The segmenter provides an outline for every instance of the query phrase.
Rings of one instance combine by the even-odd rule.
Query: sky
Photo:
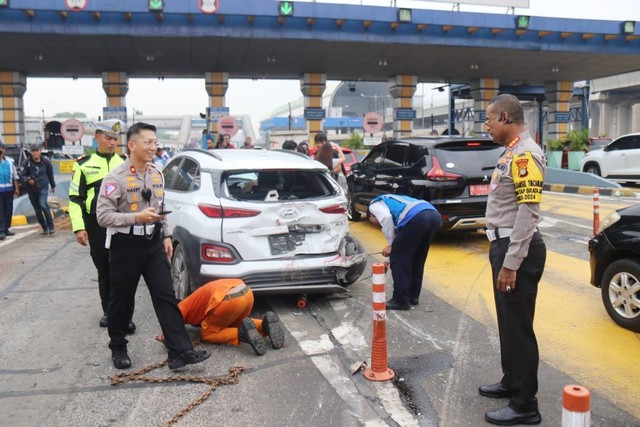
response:
[[[97,119],[107,102],[100,78],[75,80],[27,77],[27,91],[23,97],[26,116],[42,116],[43,109],[46,117],[50,117],[59,112],[84,112],[89,118]],[[146,115],[195,115],[206,110],[208,99],[204,86],[204,79],[130,79],[126,103],[129,114],[135,109]],[[254,129],[259,129],[259,121],[265,119],[275,108],[301,97],[299,80],[255,81],[250,80],[230,79],[226,96],[226,103],[232,115],[250,115]],[[632,20],[640,22],[640,0],[529,0],[529,8],[515,8],[515,15],[567,17],[581,19]],[[438,2],[418,0],[395,0],[397,7],[407,7],[425,9],[452,10],[452,2]],[[394,0],[319,0],[318,3],[335,3],[389,6]],[[460,11],[471,12],[506,13],[507,7],[490,7],[460,4]],[[328,86],[334,87],[338,82],[328,82]]]

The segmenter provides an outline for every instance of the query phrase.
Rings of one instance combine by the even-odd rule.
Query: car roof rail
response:
[[[208,150],[204,150],[199,148],[189,148],[181,151],[184,152],[196,152],[206,154],[213,157],[218,160],[220,161],[224,160],[216,153]]]
[[[268,151],[285,152],[303,158],[308,159],[312,159],[310,156],[303,153],[291,150],[277,149],[273,150],[270,150]]]

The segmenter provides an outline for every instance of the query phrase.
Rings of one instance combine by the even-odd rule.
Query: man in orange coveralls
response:
[[[237,345],[241,342],[249,343],[257,355],[263,355],[266,351],[266,345],[264,337],[269,336],[273,348],[280,349],[284,344],[284,333],[277,316],[273,311],[267,311],[262,320],[247,317],[252,310],[254,299],[251,289],[240,279],[220,279],[205,284],[179,303],[179,308],[186,324],[201,325],[201,340],[211,343]],[[157,336],[156,339],[163,341],[162,336]]]

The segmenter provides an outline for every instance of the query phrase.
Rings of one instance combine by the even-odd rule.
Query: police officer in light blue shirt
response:
[[[441,216],[430,203],[402,195],[387,194],[374,198],[369,205],[368,213],[369,221],[382,227],[382,231],[389,245],[382,250],[382,256],[390,256],[390,265],[394,282],[392,298],[386,304],[387,310],[410,310],[411,305],[418,305],[423,279],[424,267],[431,242],[442,224]]]

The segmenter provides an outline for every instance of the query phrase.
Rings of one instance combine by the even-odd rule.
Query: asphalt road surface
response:
[[[499,350],[487,257],[488,243],[482,232],[439,236],[429,254],[421,304],[409,312],[388,312],[387,339],[389,366],[398,374],[393,382],[369,382],[357,369],[371,357],[372,312],[369,268],[349,293],[310,297],[306,308],[297,308],[295,296],[258,298],[252,315],[259,317],[268,309],[276,310],[286,330],[286,346],[258,358],[246,343],[237,347],[199,344],[213,353],[209,361],[172,373],[164,366],[146,374],[162,380],[178,374],[206,380],[227,377],[230,367],[243,366],[237,384],[220,384],[209,397],[178,420],[176,425],[193,426],[232,425],[245,426],[484,426],[484,412],[504,406],[508,401],[483,398],[477,394],[477,386],[499,380]],[[3,426],[162,426],[211,387],[207,384],[180,381],[164,383],[133,382],[111,386],[110,377],[120,372],[112,368],[106,330],[98,327],[100,308],[95,271],[86,248],[79,246],[68,229],[59,223],[59,233],[47,238],[23,228],[15,241],[0,245],[0,410]],[[544,426],[561,426],[563,386],[577,383],[592,390],[592,427],[640,426],[640,375],[636,368],[640,345],[639,336],[616,326],[606,315],[597,290],[588,284],[589,274],[586,251],[591,215],[589,198],[550,194],[542,205],[546,218],[540,228],[548,244],[549,256],[539,295],[536,325],[541,352],[539,401]],[[139,329],[130,339],[131,372],[162,361],[167,357],[162,345],[152,338],[160,331],[143,281],[138,289],[134,319]],[[385,244],[379,230],[365,222],[352,223],[352,232],[371,253],[379,252]],[[634,201],[602,199],[601,214]],[[188,327],[194,340],[199,330]],[[371,255],[371,262],[382,260],[379,255]]]

